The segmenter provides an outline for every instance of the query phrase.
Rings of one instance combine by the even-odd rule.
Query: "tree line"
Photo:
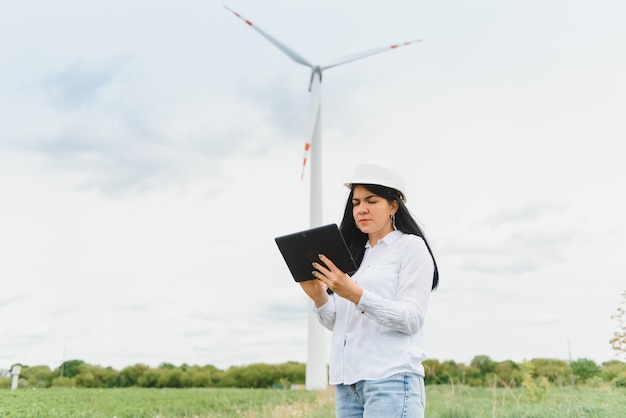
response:
[[[626,387],[626,363],[616,360],[603,363],[599,365],[592,360],[583,358],[569,362],[563,360],[538,358],[518,363],[510,360],[496,362],[486,355],[474,356],[469,365],[448,361],[427,360],[423,362],[425,369],[425,383],[430,384],[465,384],[471,386],[521,387],[535,384],[560,386],[585,384],[598,385],[609,383],[617,387]]]
[[[47,366],[37,366],[31,367],[22,365],[18,387],[34,387],[38,388],[59,387],[106,388],[127,387],[162,388],[190,388],[194,387],[215,388],[269,388],[278,386],[285,387],[305,382],[305,367],[304,363],[290,362],[279,364],[269,364],[261,363],[244,366],[233,366],[224,371],[212,365],[203,366],[182,364],[178,366],[165,362],[154,368],[141,363],[126,367],[119,371],[112,368],[88,364],[81,360],[64,361],[58,368],[52,370]],[[0,388],[9,387],[10,377],[0,377]]]
[[[260,363],[233,367],[223,370],[211,365],[203,366],[185,364],[178,366],[168,363],[162,363],[156,368],[141,364],[130,365],[119,371],[112,368],[88,364],[81,360],[68,360],[53,370],[46,366],[29,366],[23,365],[18,387],[25,388],[72,387],[95,388],[117,388],[130,387],[163,388],[287,388],[305,383],[305,364],[296,362],[277,364]],[[473,386],[521,387],[555,385],[597,385],[610,384],[617,387],[626,387],[626,363],[619,361],[609,361],[600,365],[589,359],[580,359],[570,362],[554,359],[533,359],[519,363],[509,360],[497,362],[485,355],[478,355],[468,365],[449,360],[441,362],[431,359],[424,362],[426,384],[462,384]],[[0,388],[10,388],[10,377],[0,377]]]

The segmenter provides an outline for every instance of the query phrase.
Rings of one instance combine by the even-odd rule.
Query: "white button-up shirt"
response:
[[[332,332],[329,370],[331,384],[352,384],[362,380],[379,380],[400,372],[410,372],[425,375],[422,363],[424,359],[422,328],[432,286],[434,264],[422,238],[397,231],[388,234],[372,248],[367,242],[364,258],[358,270],[351,278],[364,290],[358,306],[348,300],[333,294],[327,303],[315,310],[320,322]]]

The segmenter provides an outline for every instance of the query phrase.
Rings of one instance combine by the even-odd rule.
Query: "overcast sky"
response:
[[[309,176],[300,177],[308,102],[309,69],[295,63],[214,0],[145,1],[3,0],[0,4],[0,363],[2,369],[17,363],[57,367],[65,358],[119,369],[137,363],[212,364],[221,368],[258,362],[306,361],[307,298],[286,269],[273,238],[309,227]],[[233,0],[226,4],[313,62],[323,64],[352,53],[419,38],[423,42],[326,71],[322,83],[323,222],[340,222],[347,191],[342,185],[358,163],[380,157],[396,162],[406,181],[409,208],[424,226],[440,266],[440,287],[431,297],[425,332],[428,357],[468,363],[475,355],[485,354],[497,361],[538,358],[589,358],[599,362],[616,359],[608,342],[618,327],[614,315],[626,286],[626,259],[624,139],[626,135],[626,4],[622,0],[436,1],[269,1]]]

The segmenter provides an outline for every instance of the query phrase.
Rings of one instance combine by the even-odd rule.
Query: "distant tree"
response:
[[[101,387],[97,381],[96,378],[92,372],[94,366],[88,365],[80,365],[79,370],[74,378],[75,383],[78,387],[91,388],[96,388]]]
[[[579,382],[583,383],[593,377],[601,375],[601,368],[592,360],[583,358],[572,362],[570,366],[572,372],[576,377]]]
[[[620,356],[626,357],[626,290],[622,294],[622,299],[619,306],[618,305],[617,313],[610,318],[617,320],[619,329],[615,332],[613,337],[610,341],[613,350]]]
[[[118,383],[118,372],[110,367],[103,368],[97,365],[81,364],[78,368],[75,379],[77,386],[88,388],[109,388],[116,387]]]
[[[119,374],[118,379],[118,383],[120,387],[139,386],[139,381],[141,377],[145,373],[150,370],[150,367],[144,364],[137,364],[124,368]]]
[[[270,364],[258,363],[242,367],[229,368],[227,373],[232,375],[235,387],[246,388],[270,388],[273,382],[273,375]]]
[[[294,383],[303,383],[305,375],[305,364],[289,362],[287,363],[273,365],[262,363],[251,364],[243,367],[234,366],[229,368],[226,372],[221,375],[219,382],[219,387],[258,388],[269,388],[276,385],[285,386]]]
[[[607,382],[611,382],[615,379],[619,377],[626,377],[626,363],[616,360],[606,362],[602,364],[602,370],[601,375],[603,380]]]
[[[53,379],[54,375],[50,368],[47,366],[32,366],[34,367],[22,366],[21,377],[27,381],[29,386],[35,388],[43,388],[50,387]]]
[[[438,384],[447,384],[456,377],[459,376],[458,367],[457,363],[452,360],[445,360],[438,364],[435,370],[434,380]]]
[[[164,362],[157,367],[160,369],[175,369],[176,367],[176,366],[170,363]]]
[[[81,360],[70,360],[62,363],[55,371],[55,375],[62,377],[67,377],[71,378],[75,376],[78,372],[78,367],[86,363]]]
[[[545,377],[550,383],[565,384],[570,384],[571,368],[565,361],[556,359],[541,359],[533,359],[530,361],[533,366],[535,377]]]
[[[483,384],[493,381],[493,375],[496,369],[496,364],[489,356],[483,355],[477,355],[471,360],[470,367],[478,370],[478,375],[474,377],[477,378]]]
[[[479,369],[482,374],[486,375],[492,373],[494,373],[496,368],[496,364],[489,356],[485,355],[477,355],[471,361],[470,365]]]
[[[518,364],[511,360],[505,360],[496,364],[494,373],[498,376],[498,385],[500,386],[519,387],[522,381],[523,373],[520,368]]]
[[[306,368],[305,364],[296,362],[289,362],[278,365],[279,376],[278,374],[277,378],[283,382],[287,382],[291,384],[304,384],[305,382]]]
[[[439,380],[441,371],[441,366],[439,361],[435,359],[427,359],[422,362],[425,372],[425,383],[430,384],[435,384],[444,383]]]
[[[138,379],[138,386],[143,387],[148,387],[150,388],[157,387],[160,375],[160,370],[150,368],[144,372]]]
[[[184,387],[183,381],[184,379],[184,372],[179,368],[160,368],[158,372],[157,387],[162,388],[179,388]]]
[[[463,365],[463,377],[461,382],[470,386],[476,387],[481,386],[485,386],[486,378],[477,367],[470,365],[468,366]]]
[[[214,366],[210,365],[206,366],[194,366],[188,366],[187,373],[189,374],[190,384],[191,387],[214,387],[218,385],[222,376],[224,372]]]
[[[465,372],[466,366],[463,365],[452,360],[447,360],[442,362],[439,368],[439,374],[437,380],[438,383],[442,383],[446,384],[451,382],[456,383],[461,383],[464,379]]]

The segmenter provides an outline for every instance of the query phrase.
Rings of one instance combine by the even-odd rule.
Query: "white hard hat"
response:
[[[402,201],[406,203],[407,199],[404,190],[404,183],[402,177],[395,171],[380,163],[368,163],[357,166],[353,173],[351,180],[343,184],[348,188],[351,189],[353,184],[373,184],[388,187],[397,190],[400,194]]]

